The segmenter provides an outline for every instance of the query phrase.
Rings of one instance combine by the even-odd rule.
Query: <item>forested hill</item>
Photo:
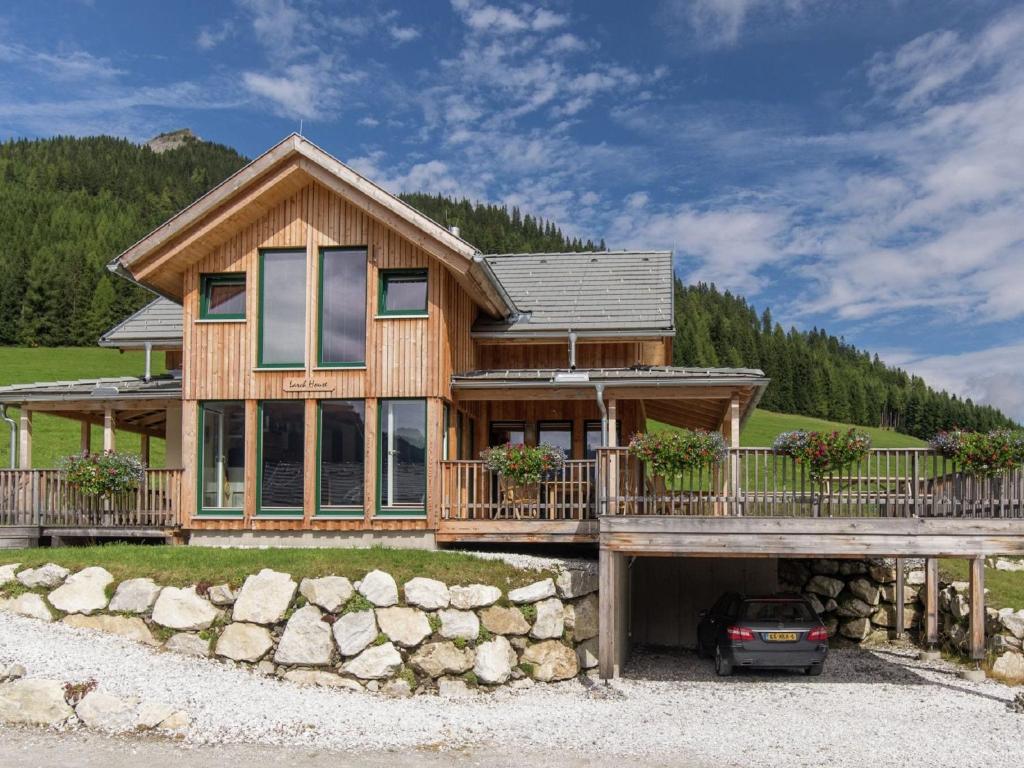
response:
[[[157,150],[109,137],[20,140],[0,144],[0,345],[52,346],[93,344],[101,333],[152,298],[150,294],[108,273],[104,266],[114,256],[242,166],[247,159],[229,147],[199,140],[182,130],[152,143]],[[774,380],[761,404],[774,410],[869,425],[885,425],[919,436],[928,436],[940,427],[990,428],[1010,423],[1000,412],[931,390],[926,384],[821,331],[783,331],[766,312],[761,316],[742,299],[706,286],[677,286],[675,363],[686,365],[760,367]],[[459,225],[463,237],[486,253],[603,250],[605,243],[566,237],[554,223],[506,207],[419,193],[401,197],[444,226]]]
[[[784,330],[772,317],[769,309],[760,314],[742,298],[718,290],[712,285],[683,286],[677,279],[675,300],[676,338],[674,348],[675,364],[693,366],[753,367],[762,369],[773,380],[759,404],[766,409],[870,426],[883,426],[926,439],[940,429],[955,427],[982,430],[1016,426],[998,410],[931,389],[921,378],[885,365],[879,358],[817,328],[808,331]]]

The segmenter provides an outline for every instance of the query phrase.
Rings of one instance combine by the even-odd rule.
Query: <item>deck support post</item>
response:
[[[110,408],[104,409],[104,416],[103,427],[104,431],[103,436],[103,448],[104,452],[115,450],[116,443],[115,432],[115,422],[114,411]]]
[[[599,674],[602,679],[607,680],[619,677],[628,652],[628,626],[629,604],[628,569],[625,556],[618,552],[602,547],[599,556]]]
[[[88,421],[82,421],[80,424],[80,450],[83,454],[91,452],[91,423]]]
[[[926,650],[921,652],[920,657],[924,660],[933,660],[938,659],[940,655],[936,648],[939,637],[939,609],[938,605],[939,583],[939,558],[931,557],[925,560],[925,575],[924,598],[925,611],[924,622]]]
[[[31,469],[32,465],[32,411],[23,403],[20,409],[19,423],[19,436],[20,440],[19,453],[19,468],[24,469]]]
[[[895,635],[897,639],[904,637],[905,633],[905,600],[904,596],[905,586],[905,559],[898,556],[895,560],[896,577],[895,586],[895,622],[896,626]]]
[[[140,458],[143,466],[148,468],[150,465],[150,450],[151,444],[150,436],[143,434],[140,439]]]
[[[984,589],[984,557],[976,556],[970,560],[970,655],[972,660],[979,662],[985,658],[985,612]]]

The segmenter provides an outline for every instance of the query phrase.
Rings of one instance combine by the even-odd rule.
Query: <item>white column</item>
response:
[[[116,450],[115,425],[115,420],[114,411],[110,408],[104,409],[104,424],[103,447],[104,452]]]

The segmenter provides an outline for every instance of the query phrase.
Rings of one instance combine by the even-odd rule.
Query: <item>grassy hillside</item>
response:
[[[749,418],[741,432],[741,444],[745,447],[762,447],[771,446],[775,438],[779,433],[798,429],[824,432],[848,430],[853,425],[805,416],[778,413],[759,409]],[[886,429],[867,427],[857,427],[857,429],[870,435],[873,448],[901,448],[924,447],[927,443],[914,437]]]
[[[143,374],[145,365],[143,352],[121,353],[115,350],[99,348],[30,348],[0,347],[0,385]],[[47,414],[35,414],[33,418],[33,466],[42,468],[56,466],[58,458],[79,451],[80,431],[78,422]],[[138,452],[140,445],[139,435],[120,431],[117,435],[117,449],[129,452]],[[9,467],[9,432],[6,424],[0,422],[0,467]],[[153,440],[151,444],[151,464],[158,467],[163,465],[164,447],[162,440]],[[93,427],[92,444],[95,448],[102,447],[102,428]],[[163,355],[154,355],[154,373],[163,371]],[[17,409],[9,409],[9,414],[17,420]]]

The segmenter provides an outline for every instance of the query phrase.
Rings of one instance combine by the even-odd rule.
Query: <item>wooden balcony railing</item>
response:
[[[61,470],[51,469],[0,470],[0,525],[37,526],[45,528],[170,528],[179,525],[181,469],[147,469],[142,483],[136,491],[120,494],[108,500],[89,497],[68,485]]]
[[[964,475],[952,461],[928,449],[874,449],[860,462],[815,484],[805,466],[768,448],[742,448],[730,450],[726,462],[709,472],[691,472],[675,478],[652,478],[626,448],[602,448],[598,450],[598,473],[602,480],[598,514],[796,517],[903,517],[1024,518],[1024,472],[1018,469],[993,479]]]
[[[566,462],[562,470],[552,477],[534,485],[521,488],[509,487],[481,461],[444,461],[441,465],[442,502],[441,519],[462,520],[537,519],[552,520],[582,520],[594,517],[596,482],[596,460],[572,460]]]
[[[664,515],[792,517],[879,517],[1024,518],[1024,472],[1019,469],[993,479],[964,475],[953,462],[928,449],[873,449],[861,462],[816,484],[804,466],[767,448],[730,449],[727,460],[709,471],[695,471],[673,478],[652,477],[637,459],[621,448],[599,448],[596,460],[567,462],[564,473],[531,489],[509,489],[479,461],[442,461],[442,519],[479,521],[509,519],[582,520],[604,515]]]

